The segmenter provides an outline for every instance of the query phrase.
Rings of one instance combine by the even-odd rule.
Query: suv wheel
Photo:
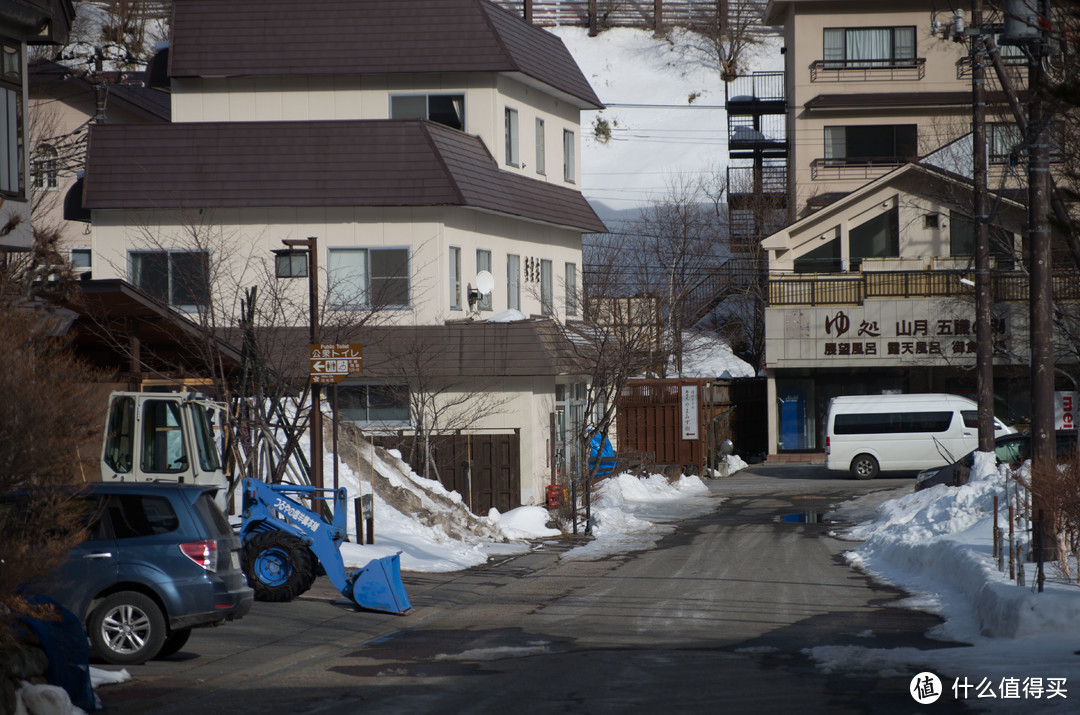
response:
[[[118,665],[141,664],[157,655],[165,641],[166,627],[161,610],[151,598],[136,592],[120,592],[107,597],[92,613],[89,622],[88,634],[92,647],[98,656],[108,663]]]
[[[255,533],[244,545],[244,571],[250,586],[254,589],[256,600],[275,602],[291,601],[309,589],[315,579],[315,559],[310,550],[296,537],[279,531]]]

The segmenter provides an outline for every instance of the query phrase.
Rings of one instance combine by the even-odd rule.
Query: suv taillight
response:
[[[205,540],[201,541],[180,544],[179,547],[184,554],[195,563],[206,570],[216,573],[217,565],[217,556],[218,546],[216,540]]]

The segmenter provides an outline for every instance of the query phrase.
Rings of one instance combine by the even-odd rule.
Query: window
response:
[[[989,164],[1002,164],[1011,163],[1013,150],[1022,145],[1023,139],[1018,125],[1010,123],[988,123],[987,128],[987,144]],[[1016,159],[1022,158],[1018,152]]]
[[[0,39],[0,194],[22,197],[25,195],[23,141],[23,119],[22,58],[21,45],[11,41]]]
[[[464,95],[458,94],[422,94],[418,95],[391,95],[390,100],[390,119],[427,119],[463,131],[465,127],[464,106]]]
[[[835,415],[833,430],[836,435],[887,434],[896,433],[944,432],[949,429],[954,412],[944,411],[928,412],[886,413],[861,413],[841,414]]]
[[[179,528],[180,522],[168,498],[164,497],[133,494],[113,494],[106,498],[105,509],[108,513],[116,539],[140,538],[173,532]]]
[[[545,133],[545,121],[541,118],[536,118],[536,157],[535,161],[537,173],[542,175],[546,174],[546,167],[545,144],[546,140]]]
[[[132,283],[155,298],[172,306],[190,310],[209,304],[209,254],[205,252],[177,251],[142,251],[129,253],[129,275]]]
[[[888,28],[827,28],[823,32],[824,46],[823,57],[827,69],[886,67],[890,66],[914,64],[916,57],[915,26]]]
[[[956,257],[974,256],[975,251],[975,228],[973,218],[956,211],[950,211],[949,227],[950,241],[950,255]],[[991,225],[989,230],[990,244],[990,254],[995,260],[997,267],[1010,269],[1014,267],[1013,234],[998,227]]]
[[[541,287],[541,312],[545,315],[551,315],[553,311],[552,261],[548,260],[541,260],[541,273],[540,277]]]
[[[450,247],[449,260],[450,304],[451,310],[462,310],[461,295],[461,284],[462,280],[461,265],[461,249],[458,247]]]
[[[188,459],[181,420],[179,403],[173,400],[148,400],[143,403],[142,427],[142,451],[141,470],[145,473],[176,473],[185,471],[188,467]]]
[[[484,271],[491,272],[491,251],[479,249],[476,252],[476,267],[477,273]],[[477,310],[492,310],[492,297],[490,293],[487,295],[480,296],[477,306]]]
[[[39,190],[58,190],[58,172],[59,166],[57,150],[51,144],[41,144],[34,152],[31,168],[33,188]]]
[[[331,307],[338,308],[407,309],[410,304],[409,253],[407,248],[331,248],[328,252],[328,273]]]
[[[72,248],[70,251],[70,261],[74,269],[81,271],[89,271],[92,267],[92,253],[90,248]]]
[[[507,309],[520,310],[520,256],[511,254],[507,256]]]
[[[829,273],[840,272],[842,268],[841,245],[839,239],[832,239],[794,259],[794,272],[799,273]]]
[[[564,167],[564,181],[571,183],[575,183],[576,176],[575,161],[575,140],[574,133],[568,130],[564,130],[563,135]]]
[[[519,166],[519,146],[518,123],[518,112],[514,109],[507,107],[505,111],[504,123],[505,141],[505,163],[515,167]]]
[[[339,402],[336,406],[339,416],[343,419],[353,422],[400,426],[410,424],[410,407],[408,386],[404,384],[342,384],[334,391],[330,391],[330,401],[333,406],[335,393]]]
[[[916,160],[918,151],[917,132],[917,125],[902,125],[841,126],[825,127],[825,158],[830,165],[854,164],[893,163],[912,161]]]
[[[876,258],[899,257],[899,212],[895,207],[849,230],[849,248],[852,268],[858,268],[863,258]]]
[[[566,301],[565,314],[568,316],[577,316],[577,273],[576,264],[572,263],[565,263],[565,303]]]

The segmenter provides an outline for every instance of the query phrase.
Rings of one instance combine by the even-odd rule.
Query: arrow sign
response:
[[[346,376],[362,373],[362,350],[360,344],[311,344],[309,357],[310,367],[309,375],[312,382],[316,384],[331,384],[341,382]]]

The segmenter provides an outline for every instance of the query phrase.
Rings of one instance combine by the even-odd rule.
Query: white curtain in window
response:
[[[847,156],[846,146],[846,128],[842,126],[838,127],[825,127],[825,158],[842,160]]]
[[[328,276],[330,292],[330,304],[338,306],[361,306],[367,304],[368,268],[367,249],[330,249],[328,257]]]
[[[824,32],[824,47],[823,60],[830,61],[842,62],[845,58],[844,41],[844,29],[826,29]]]
[[[894,48],[893,57],[897,60],[907,60],[915,58],[915,27],[899,27],[894,29]]]
[[[861,28],[848,30],[847,35],[847,58],[851,66],[875,66],[883,63],[863,62],[858,61],[883,60],[891,58],[892,28]]]

